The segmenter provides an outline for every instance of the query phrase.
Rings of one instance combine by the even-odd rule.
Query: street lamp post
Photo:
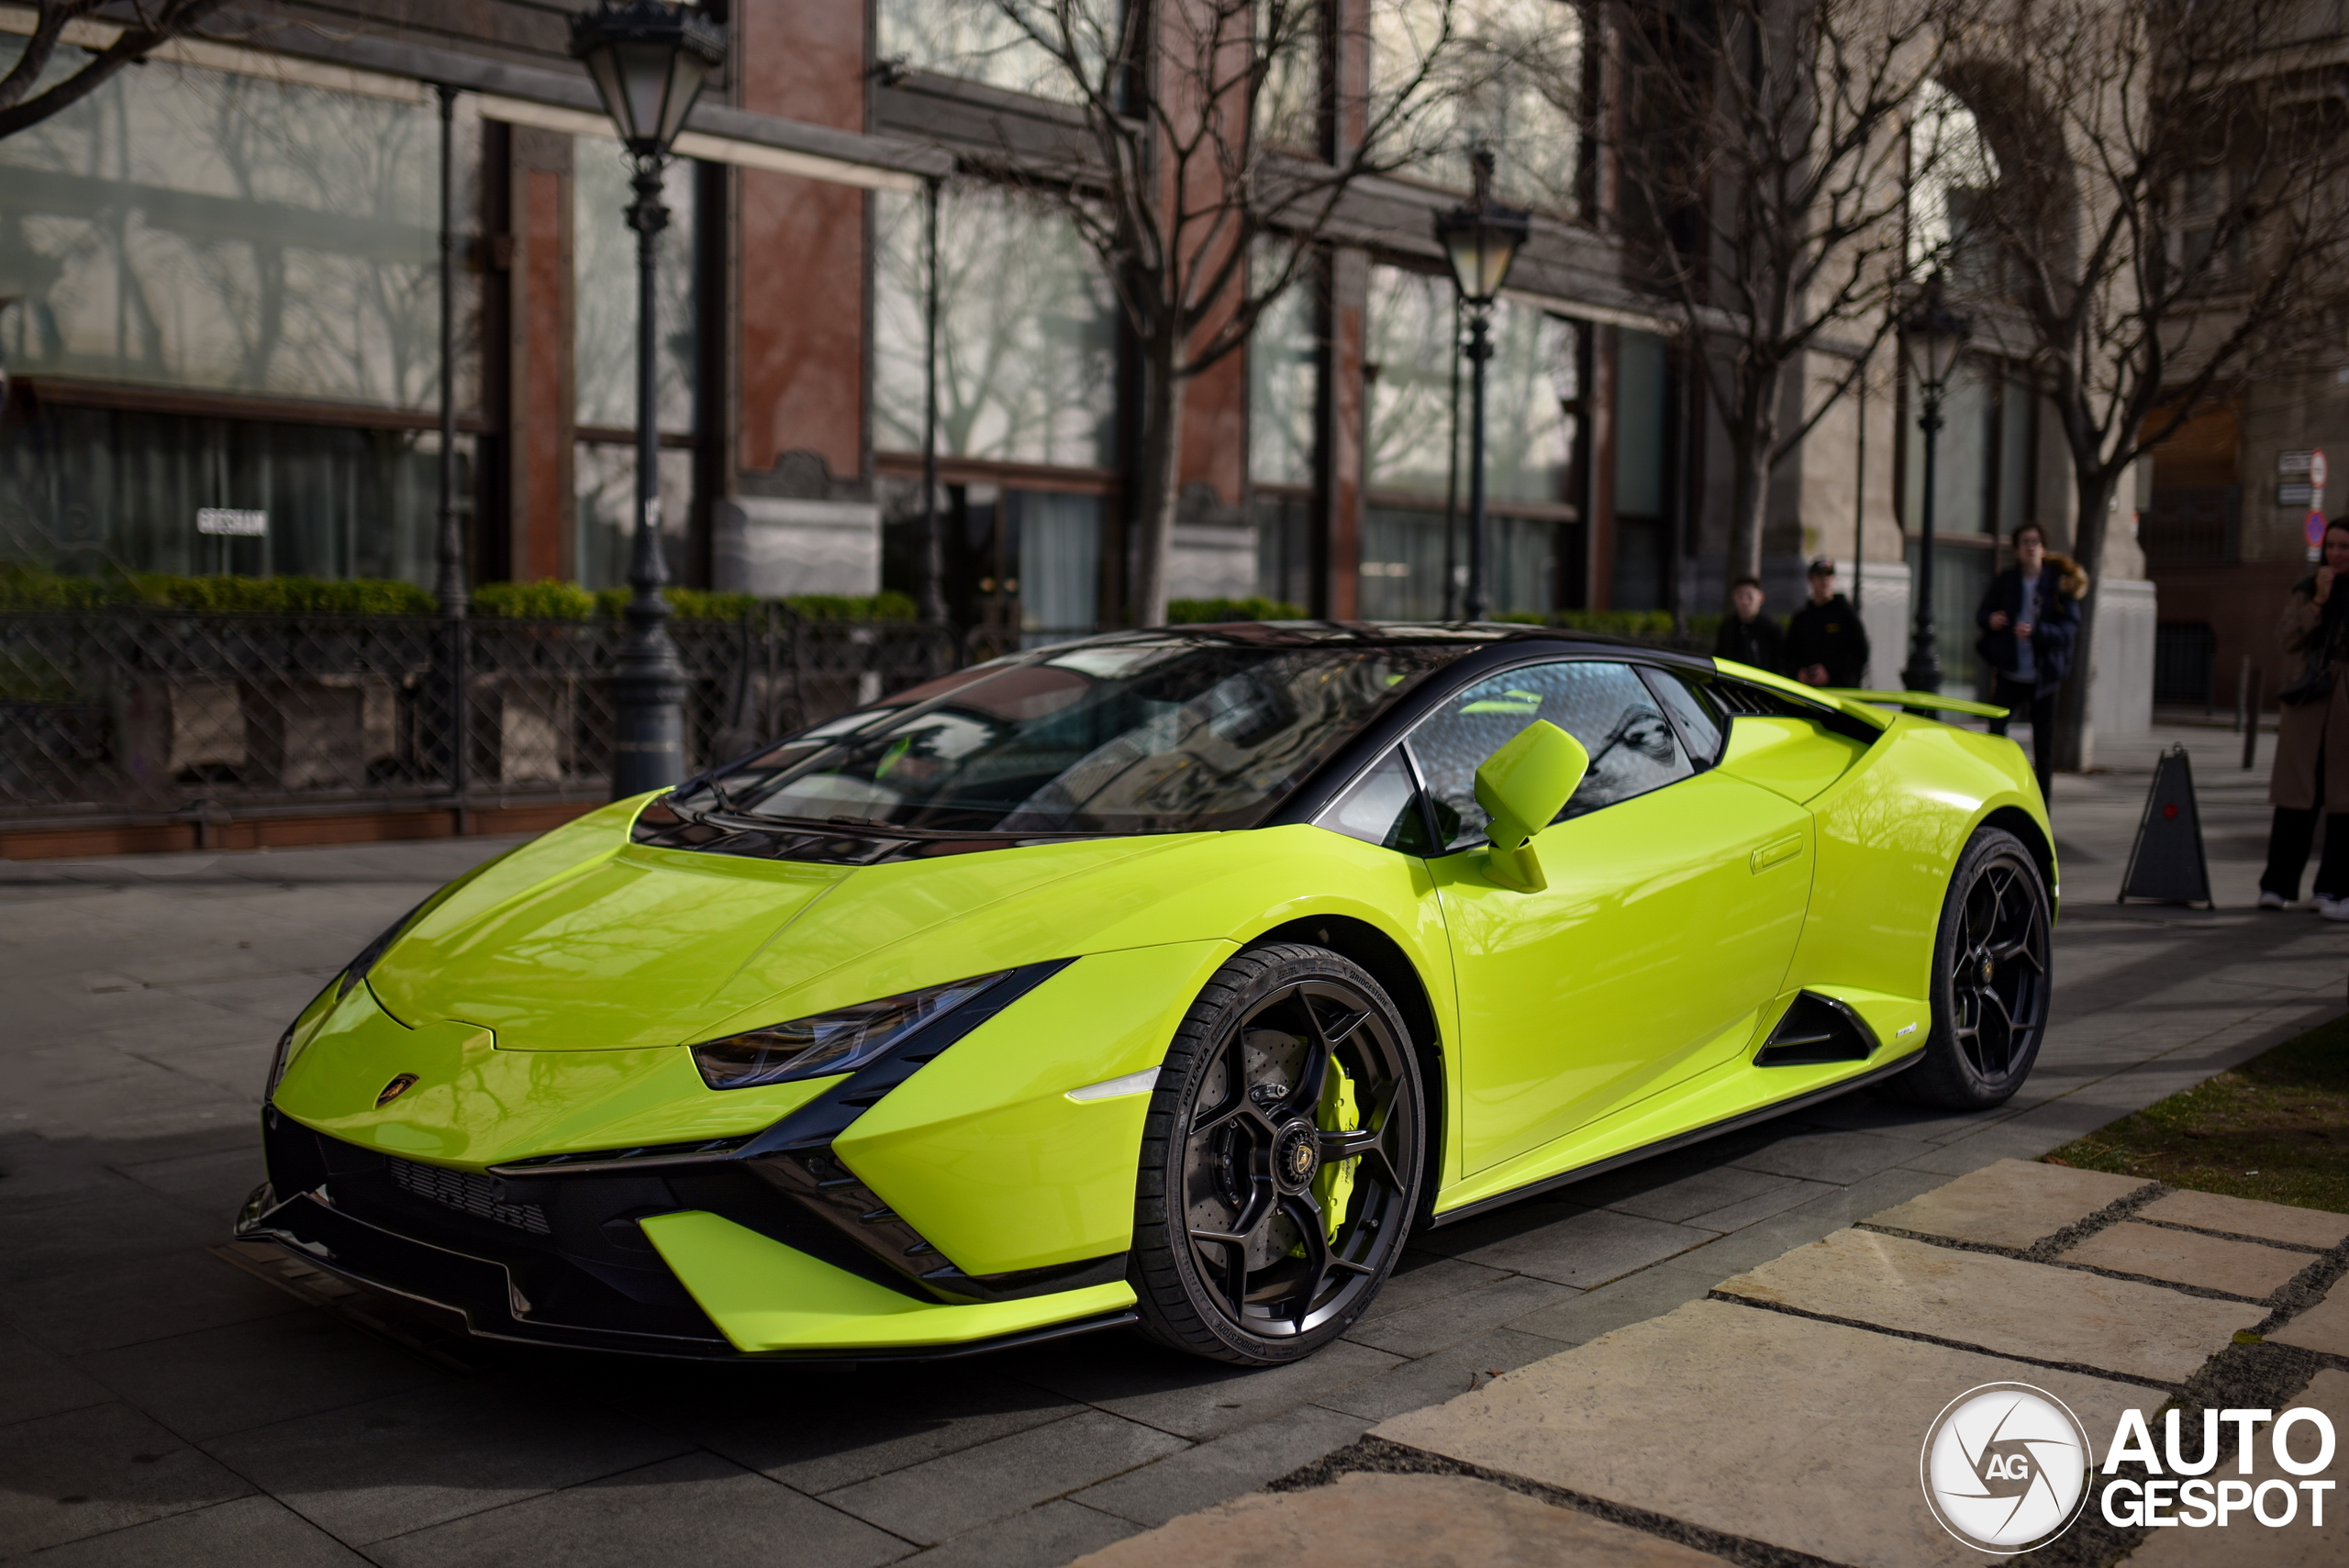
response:
[[[1942,401],[1948,381],[1972,329],[1970,317],[1951,308],[1944,298],[1943,276],[1937,271],[1927,282],[1900,325],[1902,346],[1921,404],[1918,428],[1923,435],[1919,565],[1913,601],[1914,619],[1909,660],[1900,677],[1907,690],[1938,694],[1943,678],[1938,654],[1933,605],[1937,439],[1943,426]]]
[[[1459,299],[1467,309],[1470,339],[1464,351],[1472,365],[1468,578],[1463,606],[1464,619],[1481,620],[1489,609],[1488,552],[1485,448],[1486,364],[1492,354],[1489,329],[1491,308],[1531,228],[1528,213],[1497,204],[1490,195],[1495,159],[1489,148],[1478,144],[1469,150],[1475,193],[1467,203],[1435,216],[1435,233],[1449,263]]]
[[[685,675],[666,626],[671,611],[660,591],[668,575],[662,550],[658,464],[656,246],[670,215],[661,197],[669,150],[702,88],[725,60],[724,32],[692,9],[657,0],[604,0],[598,10],[572,18],[572,53],[586,64],[633,165],[634,199],[627,217],[639,238],[639,307],[636,508],[626,639],[612,682],[617,731],[611,772],[612,798],[618,799],[676,783],[684,773],[683,703]]]

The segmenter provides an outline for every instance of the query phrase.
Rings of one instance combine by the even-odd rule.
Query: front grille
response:
[[[386,1162],[395,1185],[412,1195],[484,1219],[540,1235],[550,1235],[550,1227],[541,1207],[502,1201],[498,1195],[501,1184],[494,1178],[421,1164],[390,1157]]]

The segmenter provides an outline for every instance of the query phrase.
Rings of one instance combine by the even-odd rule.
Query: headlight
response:
[[[335,984],[337,1000],[347,996],[387,951],[396,939],[428,906],[435,902],[440,895],[436,894],[405,914],[369,942],[352,960]]]
[[[870,1062],[913,1031],[985,989],[1008,971],[936,986],[696,1044],[692,1049],[701,1074],[712,1089],[730,1089],[851,1072]]]
[[[263,1098],[265,1107],[273,1098],[274,1093],[284,1076],[289,1062],[292,1043],[300,1022],[298,1016],[296,1021],[288,1025],[276,1044],[266,1084]]]

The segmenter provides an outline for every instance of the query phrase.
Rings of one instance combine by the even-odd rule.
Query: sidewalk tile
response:
[[[1712,1251],[1703,1249],[1672,1263],[1646,1269],[1566,1301],[1528,1314],[1508,1325],[1513,1330],[1578,1344],[1704,1296],[1714,1282],[1710,1271],[1693,1264]]]
[[[1416,1361],[1406,1362],[1376,1376],[1320,1398],[1319,1405],[1375,1422],[1430,1406],[1470,1391],[1490,1378],[1557,1352],[1561,1347],[1557,1340],[1504,1327]]]
[[[1408,1251],[1396,1272],[1389,1276],[1359,1321],[1366,1323],[1469,1291],[1508,1276],[1505,1272],[1437,1254],[1416,1251]]]
[[[1732,1207],[1800,1184],[1794,1179],[1678,1155],[1665,1155],[1562,1189],[1560,1195],[1575,1203],[1674,1223],[1692,1220],[1697,1215]]]
[[[1268,1368],[1242,1368],[1221,1364],[1145,1345],[1125,1337],[1097,1336],[1090,1340],[1041,1348],[1006,1368],[1044,1387],[1126,1418],[1190,1440],[1204,1440],[1234,1431],[1379,1374],[1405,1358],[1343,1339],[1300,1361]]]
[[[1475,1289],[1353,1326],[1345,1337],[1353,1341],[1408,1357],[1421,1357],[1579,1294],[1570,1287],[1523,1275],[1506,1275]]]
[[[2303,1478],[2288,1473],[2275,1462],[2269,1427],[2256,1429],[2253,1473],[2243,1477],[2231,1462],[2208,1478],[2245,1482],[2254,1490],[2266,1482],[2280,1481],[2295,1490],[2294,1511],[2288,1523],[2268,1528],[2249,1512],[2233,1512],[2224,1527],[2153,1529],[2138,1550],[2124,1561],[2128,1568],[2337,1568],[2349,1558],[2349,1443],[2337,1442],[2332,1464]],[[2349,1373],[2329,1368],[2318,1373],[2305,1391],[2288,1400],[2284,1407],[2310,1407],[2326,1413],[2338,1432],[2349,1431]],[[2333,1481],[2333,1489],[2324,1495],[2323,1526],[2310,1524],[2310,1494],[2298,1489],[2301,1481]],[[2310,1427],[2299,1422],[2288,1439],[2293,1457],[2304,1462],[2316,1456]],[[2284,1495],[2272,1489],[2265,1500],[2272,1518],[2281,1511]]]
[[[154,1340],[80,1358],[76,1365],[184,1436],[198,1441],[451,1381],[445,1370],[320,1312],[298,1311],[293,1315]]]
[[[2349,1284],[2336,1282],[2325,1297],[2266,1337],[2270,1341],[2349,1358]]]
[[[114,1397],[108,1389],[70,1366],[67,1362],[10,1329],[0,1327],[0,1426],[104,1403]]]
[[[305,1311],[302,1302],[204,1250],[190,1247],[148,1257],[123,1260],[0,1286],[0,1309],[20,1330],[63,1354],[79,1355],[204,1329]]]
[[[1717,1286],[1724,1294],[1908,1333],[1925,1334],[2000,1354],[2024,1356],[2177,1384],[2265,1315],[2260,1307],[2180,1295],[2165,1288],[1889,1236],[1845,1229]]]
[[[2188,1190],[2171,1191],[2137,1213],[2143,1219],[2328,1251],[2349,1237],[2349,1215]]]
[[[1468,1261],[1587,1290],[1711,1240],[1716,1232],[1604,1210],[1588,1210],[1540,1218],[1508,1209],[1461,1225],[1459,1236],[1438,1230],[1431,1240]]]
[[[907,1554],[907,1543],[776,1483],[707,1453],[695,1453],[465,1517],[375,1543],[368,1554],[386,1568],[489,1568],[493,1565],[561,1563],[580,1568],[633,1563],[691,1563],[694,1568],[758,1568],[785,1560],[796,1568],[872,1568]]]
[[[959,1536],[900,1562],[904,1568],[1060,1568],[1072,1560],[1138,1532],[1133,1522],[1065,1500],[1057,1500]]]
[[[2101,1173],[2003,1158],[1898,1206],[1869,1217],[1870,1223],[1893,1229],[2022,1251],[2147,1185],[2143,1181]]]
[[[1847,1185],[1882,1172],[1926,1151],[1930,1146],[1920,1140],[1853,1130],[1808,1130],[1774,1134],[1766,1128],[1745,1136],[1744,1151],[1734,1155],[1734,1163],[1744,1170]]]
[[[185,1512],[50,1549],[37,1559],[39,1568],[367,1568],[367,1560],[273,1499],[254,1496]]]
[[[1072,1568],[1495,1568],[1498,1565],[1574,1564],[1575,1568],[1701,1568],[1720,1560],[1685,1546],[1466,1476],[1353,1473],[1327,1487],[1248,1496],[1122,1541],[1079,1560]]]
[[[1052,1424],[874,1478],[825,1495],[825,1501],[910,1541],[931,1545],[1139,1466],[1190,1445],[1163,1431],[1098,1411],[1086,1411]]]
[[[247,1496],[254,1487],[125,1404],[108,1403],[17,1423],[0,1430],[0,1554],[12,1556]]]
[[[2061,1261],[2223,1291],[2262,1301],[2316,1260],[2310,1254],[2125,1220],[2091,1236],[2060,1254]]]
[[[1470,1463],[1863,1568],[1977,1568],[1982,1559],[1934,1523],[1917,1483],[1918,1449],[1933,1418],[1953,1397],[1985,1382],[2026,1381],[2066,1402],[2092,1433],[2110,1432],[2121,1408],[2158,1403],[2145,1388],[1730,1303],[1701,1300],[1535,1363],[1444,1406],[1383,1423],[1371,1435]]]
[[[1354,1441],[1370,1423],[1369,1418],[1307,1406],[1204,1444],[1172,1454],[1074,1494],[1072,1500],[1149,1528],[1254,1490]]]
[[[603,1412],[560,1398],[529,1396],[492,1380],[473,1379],[249,1430],[206,1445],[225,1462],[345,1542],[361,1546],[462,1516],[520,1501],[528,1496],[642,1466],[680,1452],[685,1446]]]

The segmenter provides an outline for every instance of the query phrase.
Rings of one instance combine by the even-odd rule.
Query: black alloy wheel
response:
[[[1263,1366],[1297,1360],[1342,1333],[1366,1307],[1399,1257],[1415,1209],[1425,1132],[1423,1101],[1408,1029],[1390,999],[1369,973],[1337,953],[1308,945],[1275,944],[1242,951],[1218,970],[1177,1029],[1156,1087],[1145,1128],[1138,1196],[1133,1278],[1146,1332],[1168,1346],[1226,1362]]]
[[[2028,1078],[2043,1041],[2052,1000],[2051,902],[2040,865],[2018,838],[2001,828],[1979,829],[1961,856],[1945,901],[1934,956],[1932,1033],[1919,1065],[1891,1081],[1892,1087],[1917,1103],[1958,1109],[1986,1108],[2007,1101]]]

